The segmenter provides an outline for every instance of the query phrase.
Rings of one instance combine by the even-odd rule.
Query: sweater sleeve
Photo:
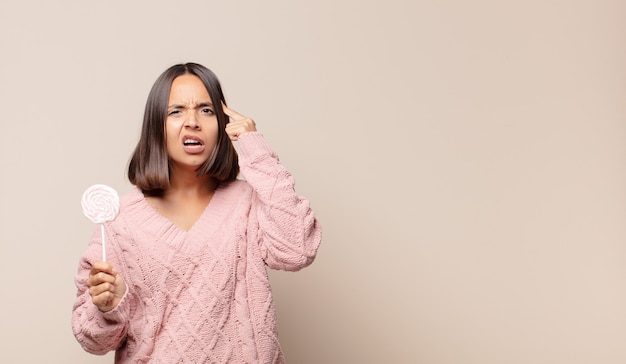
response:
[[[84,350],[93,354],[103,355],[110,351],[115,350],[120,346],[126,337],[127,324],[129,320],[128,291],[124,296],[121,302],[113,310],[103,313],[93,304],[86,282],[89,276],[92,264],[96,261],[100,261],[102,249],[99,225],[94,233],[86,253],[80,259],[78,271],[74,281],[77,288],[77,296],[74,304],[72,318],[72,327],[74,335]],[[120,265],[111,250],[107,250],[107,260],[116,267]],[[107,233],[107,243],[109,238]]]
[[[302,269],[312,263],[315,257],[321,241],[321,229],[308,200],[297,195],[295,191],[295,182],[291,175],[280,163],[277,156],[259,132],[250,132],[239,137],[239,161],[242,175],[254,191],[251,213],[256,220],[257,232],[260,250],[265,263],[272,269],[295,271]]]

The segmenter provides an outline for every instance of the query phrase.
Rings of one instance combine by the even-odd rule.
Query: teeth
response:
[[[199,141],[191,139],[185,139],[184,142],[184,144],[202,144]]]

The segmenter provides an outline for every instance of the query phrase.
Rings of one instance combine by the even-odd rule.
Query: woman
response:
[[[86,351],[100,355],[115,349],[115,363],[283,363],[284,358],[278,341],[275,312],[266,268],[295,271],[312,264],[321,240],[321,230],[307,200],[296,195],[293,180],[251,120],[227,107],[218,79],[210,70],[198,64],[188,63],[170,67],[156,81],[148,97],[140,139],[129,164],[128,176],[135,189],[122,198],[120,212],[115,220],[106,224],[107,262],[101,262],[101,240],[99,231],[94,232],[89,248],[80,261],[76,284],[78,290],[72,321],[74,335]],[[231,142],[238,141],[238,154]],[[236,179],[240,172],[245,180]]]

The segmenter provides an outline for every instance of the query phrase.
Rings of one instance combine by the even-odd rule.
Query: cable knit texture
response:
[[[72,320],[74,335],[85,350],[95,354],[103,354],[116,349],[115,363],[283,363],[284,359],[278,340],[275,312],[266,267],[294,272],[313,262],[321,240],[321,231],[308,202],[295,193],[293,180],[259,132],[242,135],[238,141],[241,172],[244,178],[219,187],[202,215],[189,231],[177,227],[148,204],[139,190],[135,189],[122,198],[120,213],[114,221],[106,224],[107,257],[126,281],[127,291],[119,305],[107,313],[101,313],[92,302],[86,284],[92,262],[101,260],[101,240],[99,227],[95,230],[87,251],[80,261],[76,284],[78,290]]]

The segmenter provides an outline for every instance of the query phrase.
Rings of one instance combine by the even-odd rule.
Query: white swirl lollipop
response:
[[[82,199],[82,207],[84,215],[94,223],[100,224],[102,237],[102,260],[106,262],[106,248],[104,228],[104,223],[108,221],[113,221],[119,212],[119,197],[116,191],[112,188],[108,186],[100,184],[90,186],[83,194]]]

